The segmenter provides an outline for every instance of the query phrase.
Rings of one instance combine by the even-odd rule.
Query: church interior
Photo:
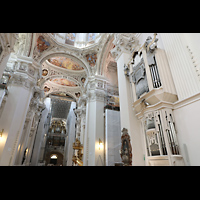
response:
[[[198,154],[200,150],[199,118],[200,108],[200,45],[200,33],[194,33],[0,33],[0,166],[196,166],[200,165],[200,160]]]

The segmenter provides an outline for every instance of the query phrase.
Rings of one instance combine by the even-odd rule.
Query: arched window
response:
[[[88,42],[94,41],[96,36],[96,33],[88,33],[88,39],[87,37]]]
[[[57,154],[53,154],[52,156],[51,154],[50,160],[50,164],[56,165],[57,163],[57,158],[58,160]]]
[[[65,41],[65,45],[66,44],[74,45],[74,43],[76,35],[75,33],[66,33]]]
[[[52,156],[51,154],[51,159],[57,159],[57,154],[53,154]]]

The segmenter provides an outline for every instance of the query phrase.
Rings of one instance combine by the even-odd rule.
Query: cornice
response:
[[[115,47],[110,51],[112,55],[115,59],[117,61],[121,54],[124,53],[128,53],[128,54],[132,53],[134,49],[138,44],[139,42],[136,33],[117,33],[115,34],[114,35],[113,45],[114,43]]]
[[[175,110],[183,107],[196,102],[199,101],[200,101],[200,93],[196,93],[198,94],[195,94],[191,96],[180,101],[177,101],[173,103],[171,102],[161,101],[153,105],[150,105],[146,107],[136,114],[136,116],[139,118],[137,119],[141,119],[146,113],[161,109],[165,108],[169,108],[173,110]],[[134,107],[133,109],[135,109]]]

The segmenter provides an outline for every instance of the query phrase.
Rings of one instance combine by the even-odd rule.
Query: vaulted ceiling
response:
[[[53,57],[49,59],[48,58],[48,62],[50,62],[50,63],[59,67],[64,68],[70,70],[84,70],[84,68],[82,67],[76,62],[69,58],[63,57]]]

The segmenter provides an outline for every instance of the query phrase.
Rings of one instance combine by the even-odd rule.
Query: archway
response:
[[[50,164],[56,165],[57,163],[58,158],[57,154],[52,154],[50,158]]]
[[[48,152],[45,157],[46,164],[44,165],[49,166],[63,166],[63,154],[57,151],[50,151],[52,152]]]

